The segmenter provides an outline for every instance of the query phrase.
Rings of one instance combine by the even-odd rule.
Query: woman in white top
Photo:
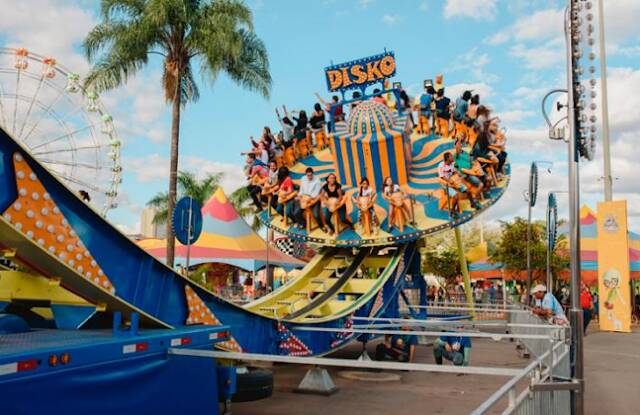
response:
[[[368,208],[371,218],[372,228],[376,229],[375,228],[378,224],[378,220],[374,208],[374,204],[377,197],[377,193],[370,187],[369,178],[363,177],[360,182],[358,193],[352,197],[354,204],[358,207],[361,212],[366,211]],[[362,213],[359,218],[362,222]]]
[[[413,222],[414,220],[412,212],[411,202],[406,193],[401,189],[399,185],[394,183],[392,177],[388,175],[383,182],[383,186],[382,197],[388,202],[390,207],[389,214],[389,220],[395,215],[395,209],[402,209],[405,218]]]

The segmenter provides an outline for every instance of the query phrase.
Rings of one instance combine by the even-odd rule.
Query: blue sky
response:
[[[247,2],[254,12],[255,31],[265,41],[270,57],[273,86],[270,100],[241,89],[222,76],[214,84],[201,80],[201,101],[188,105],[183,114],[181,136],[181,168],[200,173],[222,171],[226,173],[225,190],[229,193],[241,183],[241,151],[246,150],[249,136],[258,136],[263,126],[277,126],[273,107],[284,104],[290,109],[310,109],[315,102],[314,91],[328,97],[323,76],[324,66],[381,52],[385,48],[396,53],[397,77],[411,93],[418,93],[422,80],[443,73],[451,94],[469,85],[481,94],[484,102],[500,114],[507,129],[513,173],[512,185],[503,200],[485,216],[490,220],[525,214],[521,194],[526,184],[528,165],[532,160],[554,160],[553,174],[541,177],[541,191],[566,188],[565,145],[545,139],[545,130],[540,111],[540,100],[545,91],[564,84],[564,47],[562,36],[562,0],[405,0],[392,2],[380,0],[252,0]],[[125,170],[120,208],[109,214],[110,219],[128,231],[136,231],[140,210],[151,196],[167,187],[170,114],[162,99],[158,62],[154,63],[122,89],[104,95],[103,100],[113,114],[123,143],[123,166]],[[640,30],[635,23],[640,17],[640,2],[633,0],[607,0],[606,11],[613,164],[617,197],[629,199],[632,225],[640,224],[640,190],[631,175],[636,152],[633,140],[640,132],[635,122],[639,99],[628,92],[634,87],[640,92]],[[16,7],[13,0],[0,0],[4,16],[0,18],[0,44],[26,47],[39,53],[56,56],[61,63],[82,73],[89,67],[78,48],[83,36],[98,21],[96,1],[38,0],[25,1]],[[602,160],[584,164],[583,175],[584,200],[593,203],[601,197]],[[535,212],[541,217],[545,208],[542,202]]]

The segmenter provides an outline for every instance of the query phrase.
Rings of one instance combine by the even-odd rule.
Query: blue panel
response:
[[[359,174],[361,179],[365,177],[367,177],[366,165],[366,161],[364,155],[364,144],[361,140],[356,143],[358,162],[359,160],[359,165],[360,169]],[[355,186],[359,186],[359,182],[356,180],[356,176],[355,175],[353,179]]]
[[[385,139],[388,157],[391,162],[392,160],[395,165],[397,158],[395,151],[395,148],[393,140],[393,135],[385,131],[383,131]],[[394,183],[399,183],[398,176],[398,167],[394,168],[390,168],[390,172],[392,179]]]
[[[380,160],[379,143],[379,138],[372,138],[370,143],[371,157],[373,161],[374,168],[375,188],[380,189],[383,180],[381,167],[379,164],[386,161]]]
[[[13,166],[12,154],[13,152],[10,148],[9,141],[6,137],[3,130],[0,127],[0,189],[3,189],[0,193],[0,212],[4,212],[13,202],[17,196],[15,174]]]
[[[344,183],[346,182],[344,159],[343,161],[342,157],[342,146],[345,145],[342,139],[334,137],[334,142],[336,150],[334,156],[336,158],[338,170],[338,179]]]
[[[351,185],[356,186],[358,185],[357,181],[357,177],[355,173],[355,168],[354,159],[357,155],[353,155],[352,147],[349,140],[345,138],[344,146],[345,144],[346,148],[348,168],[351,174]]]
[[[51,309],[53,313],[55,322],[57,327],[63,329],[76,329],[81,327],[83,323],[87,321],[96,311],[96,306],[84,306],[66,305],[52,304]]]
[[[81,414],[104,415],[123,414],[148,415],[167,414],[218,414],[218,388],[214,361],[194,357],[160,354],[133,359],[119,360],[111,363],[55,372],[0,383],[2,394],[12,399],[3,399],[2,404],[3,413],[15,415],[42,414],[55,415]]]

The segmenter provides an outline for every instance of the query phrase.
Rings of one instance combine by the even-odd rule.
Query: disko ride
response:
[[[78,197],[77,192],[53,172],[7,129],[0,130],[0,243],[5,257],[20,265],[21,270],[0,270],[0,309],[14,309],[18,298],[21,311],[42,317],[32,321],[35,329],[44,326],[80,330],[86,327],[109,328],[116,312],[125,322],[134,321],[147,328],[180,329],[201,325],[220,326],[226,328],[215,346],[226,350],[297,356],[324,355],[358,338],[350,329],[354,317],[399,317],[399,299],[409,280],[424,293],[424,280],[421,274],[418,240],[427,234],[462,224],[496,201],[507,186],[508,175],[493,188],[479,210],[469,208],[468,201],[462,201],[459,216],[452,218],[450,210],[438,208],[444,196],[438,182],[436,167],[444,152],[453,149],[453,140],[432,134],[419,134],[409,129],[405,110],[399,106],[394,111],[376,102],[362,101],[345,122],[338,122],[334,131],[327,134],[329,147],[300,160],[292,169],[295,180],[311,165],[321,178],[333,171],[346,188],[348,214],[355,223],[358,213],[354,204],[361,204],[354,196],[356,184],[365,176],[377,193],[385,176],[391,176],[409,196],[415,222],[397,226],[405,201],[379,196],[373,206],[360,206],[362,211],[379,216],[381,231],[357,225],[355,231],[343,229],[333,238],[316,229],[309,232],[284,226],[281,216],[265,213],[261,218],[269,226],[284,234],[319,245],[319,252],[295,278],[274,292],[243,307],[234,304],[175,272],[140,248]],[[340,71],[354,75],[348,81],[362,88],[388,78],[373,61],[385,58],[379,57],[357,61],[361,68],[369,68],[374,79],[366,83],[358,70]],[[396,209],[393,230],[387,231],[390,206]],[[22,289],[25,281],[29,281],[32,289],[27,292]],[[309,326],[328,329],[322,332],[307,330]],[[393,74],[387,59],[384,73]],[[400,94],[398,88],[384,93]],[[204,229],[209,225],[204,211]],[[42,312],[41,307],[50,307],[52,311]]]

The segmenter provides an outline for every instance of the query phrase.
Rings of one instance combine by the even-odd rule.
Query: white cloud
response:
[[[114,225],[124,234],[127,235],[136,235],[140,233],[140,221],[136,221],[133,225],[122,224],[118,224]]]
[[[223,178],[221,184],[225,192],[230,193],[245,183],[245,179],[243,173],[243,166],[231,163],[222,163],[213,161],[196,156],[188,155],[183,155],[180,159],[179,170],[194,172],[200,180],[207,174],[223,173]],[[154,153],[144,157],[126,158],[122,161],[126,172],[134,174],[136,179],[140,183],[153,183],[162,184],[160,188],[164,190],[168,176],[169,170],[169,159]]]
[[[485,83],[480,82],[478,83],[461,83],[449,85],[446,86],[446,95],[450,97],[457,97],[461,95],[466,90],[473,90],[473,94],[480,94],[481,100],[485,100],[493,95],[493,90],[491,86]]]
[[[497,0],[447,0],[444,6],[443,12],[445,19],[450,19],[456,17],[467,17],[476,20],[493,20],[497,14],[497,10],[496,6]]]
[[[151,154],[144,157],[129,158],[125,157],[123,160],[123,170],[127,173],[131,173],[135,175],[136,181],[142,183],[146,183],[167,178],[169,173],[169,163],[167,159],[157,154]]]
[[[456,60],[450,66],[449,71],[463,71],[467,72],[471,75],[473,80],[491,83],[497,81],[498,77],[494,74],[486,73],[484,70],[485,66],[492,62],[487,52],[482,53],[477,51],[479,50],[475,47],[462,54],[457,56]]]
[[[609,41],[616,42],[622,42],[630,40],[636,40],[640,39],[640,30],[638,30],[638,21],[640,21],[640,3],[636,0],[609,0],[604,2],[605,21],[606,31],[606,36]],[[594,14],[597,14],[597,10],[594,6]]]
[[[540,42],[557,36],[563,32],[563,25],[564,11],[561,9],[544,9],[520,18],[516,20],[514,24],[503,30],[485,39],[485,43],[495,46],[506,42],[513,39],[518,42],[527,42],[531,41]]]
[[[536,114],[534,111],[524,110],[513,110],[509,111],[501,112],[497,114],[504,123],[517,123],[533,116]]]
[[[402,17],[398,15],[393,15],[387,14],[382,17],[382,22],[390,26],[393,26],[402,20]]]
[[[484,43],[494,46],[502,44],[506,42],[510,39],[510,34],[506,31],[500,31],[502,32],[498,32],[484,40]]]
[[[6,36],[7,42],[6,46],[13,47],[23,47],[33,52],[54,58],[61,64],[79,73],[85,73],[89,67],[87,62],[77,49],[86,35],[96,22],[92,14],[69,1],[59,0],[32,0],[27,2],[2,0],[0,6],[3,15],[0,21],[0,33]]]
[[[532,69],[546,69],[554,66],[564,61],[566,53],[565,52],[565,45],[563,37],[558,37],[543,43],[543,44],[531,47],[527,46],[523,43],[519,43],[511,48],[510,53],[512,56],[523,59],[527,68]]]

